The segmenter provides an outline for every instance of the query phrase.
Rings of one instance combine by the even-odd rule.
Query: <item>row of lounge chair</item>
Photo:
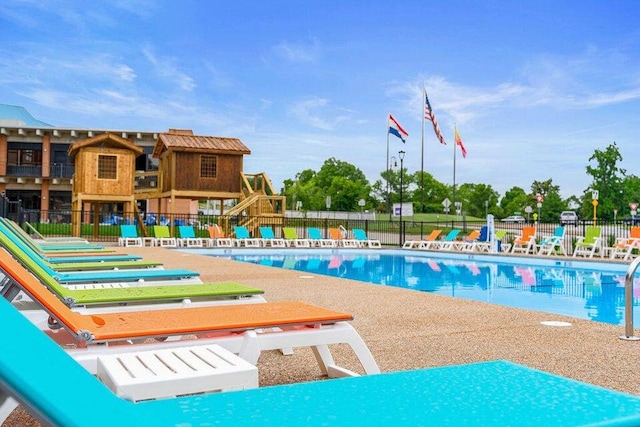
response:
[[[143,237],[139,236],[135,225],[121,225],[121,235],[118,240],[119,246],[150,246],[173,247],[300,247],[309,248],[313,247],[334,248],[341,247],[360,248],[364,247],[373,248],[381,248],[381,241],[369,238],[365,230],[358,228],[352,229],[353,237],[349,239],[347,230],[341,227],[329,228],[325,237],[319,227],[307,227],[307,237],[299,237],[296,227],[282,227],[282,237],[276,237],[272,227],[268,226],[262,226],[258,228],[260,236],[251,236],[246,226],[234,226],[234,237],[226,236],[221,228],[217,225],[209,225],[208,230],[209,238],[197,237],[193,226],[177,226],[179,237],[171,237],[169,226],[152,226],[154,237]]]
[[[346,343],[353,349],[366,375],[381,372],[366,345],[350,323],[352,315],[296,301],[266,302],[260,290],[233,283],[237,290],[214,293],[219,284],[200,285],[135,283],[120,287],[99,286],[73,293],[74,285],[58,282],[50,272],[56,266],[69,271],[87,271],[104,276],[127,268],[140,273],[165,267],[133,256],[116,261],[123,253],[85,243],[87,252],[76,247],[77,242],[51,247],[44,242],[30,240],[10,223],[0,219],[0,269],[5,279],[1,282],[0,321],[6,326],[3,337],[5,351],[0,351],[0,423],[19,402],[44,425],[67,426],[158,425],[280,425],[304,423],[310,425],[386,425],[459,424],[506,425],[522,419],[533,425],[575,425],[640,421],[640,399],[504,361],[487,362],[295,384],[258,388],[255,364],[261,351],[307,346],[313,349],[322,372],[330,376],[353,376],[355,372],[335,364],[328,345]],[[56,253],[57,263],[42,264],[52,251]],[[72,340],[76,348],[62,348],[60,340]],[[512,399],[513,389],[528,391]],[[32,312],[44,313],[44,325]],[[209,393],[242,388],[235,393]],[[175,339],[186,335],[195,336],[194,340]]]
[[[458,229],[453,229],[441,239],[442,230],[437,229],[432,231],[424,240],[408,240],[403,244],[403,248],[408,249],[439,250],[476,252],[489,252],[492,244],[488,235],[488,228],[484,225],[481,229],[472,231],[466,236],[462,238],[458,238],[462,231]],[[510,246],[502,241],[507,233],[499,230],[496,234],[496,248],[501,251],[508,251]]]
[[[587,226],[584,235],[577,238],[573,249],[572,257],[592,258],[596,255],[613,259],[628,260],[636,256],[640,248],[640,226],[631,227],[628,236],[616,238],[615,242],[610,246],[606,246],[601,226]],[[511,244],[502,243],[508,231],[498,230],[495,234],[496,244],[501,252],[526,255],[536,254],[541,255],[568,255],[565,240],[565,226],[555,227],[553,235],[545,235],[538,238],[535,226],[524,226],[520,234],[515,236]],[[487,227],[483,226],[480,230],[474,230],[463,239],[459,239],[460,230],[455,229],[450,231],[444,238],[440,238],[442,230],[434,230],[423,240],[411,240],[404,243],[403,247],[410,249],[470,251],[474,252],[488,252],[491,245],[487,232]]]
[[[262,290],[236,283],[203,283],[197,280],[198,272],[190,272],[197,282],[185,283],[182,279],[186,270],[164,269],[159,263],[142,260],[136,257],[116,261],[111,259],[117,252],[107,249],[99,251],[91,245],[85,246],[90,251],[80,251],[75,243],[56,246],[55,252],[59,259],[72,253],[72,262],[48,263],[43,252],[47,242],[35,241],[19,231],[16,224],[0,217],[0,270],[5,278],[0,282],[2,298],[15,303],[6,310],[19,308],[22,315],[62,344],[75,344],[66,352],[91,374],[98,375],[118,393],[126,394],[133,400],[166,397],[184,393],[185,387],[191,392],[199,393],[212,390],[209,377],[198,380],[193,372],[182,377],[183,370],[170,369],[171,377],[180,377],[158,388],[157,361],[169,357],[181,361],[185,352],[197,359],[188,365],[198,366],[213,355],[217,361],[204,364],[210,367],[227,360],[233,372],[231,383],[237,388],[245,388],[246,384],[257,387],[257,374],[240,382],[238,370],[244,364],[254,369],[261,351],[278,349],[287,354],[293,347],[312,347],[322,373],[331,377],[357,375],[354,371],[337,365],[329,349],[329,344],[347,344],[352,348],[364,374],[379,373],[379,369],[365,343],[350,323],[352,316],[348,313],[323,308],[300,301],[266,302]],[[130,375],[135,369],[142,369],[147,373],[134,380],[136,387],[123,386],[122,378],[114,380],[114,376]],[[15,405],[14,401],[9,402],[0,394],[0,415],[6,415]],[[228,390],[230,371],[225,373],[215,382],[226,384],[223,388]],[[186,341],[178,339],[185,336],[198,338]],[[64,277],[55,268],[61,268],[66,272]],[[65,334],[51,333],[63,328]],[[230,360],[237,355],[241,356],[239,361]],[[129,378],[124,381],[125,386],[131,382]],[[148,341],[160,338],[155,344]]]

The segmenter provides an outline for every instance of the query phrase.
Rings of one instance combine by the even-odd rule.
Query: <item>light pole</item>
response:
[[[390,222],[392,221],[393,209],[392,205],[391,204],[391,196],[390,192],[391,192],[389,184],[389,181],[392,168],[398,167],[397,166],[397,160],[395,156],[391,156],[390,159],[388,167],[387,186],[387,207],[389,211],[389,218]]]
[[[400,200],[399,223],[399,246],[402,247],[403,243],[403,161],[406,152],[402,150],[398,152],[400,160]]]

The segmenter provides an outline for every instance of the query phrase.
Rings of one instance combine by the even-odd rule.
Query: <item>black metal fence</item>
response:
[[[200,237],[209,237],[208,230],[210,225],[221,223],[225,225],[227,235],[233,235],[233,226],[243,224],[259,238],[258,227],[263,226],[272,226],[275,236],[281,236],[283,227],[292,227],[296,229],[299,237],[304,238],[309,227],[318,227],[325,237],[329,237],[329,229],[339,227],[348,230],[359,228],[364,229],[369,238],[380,240],[383,245],[390,247],[400,247],[407,240],[423,240],[433,229],[441,229],[443,236],[452,229],[460,229],[463,237],[486,224],[484,221],[451,220],[426,222],[410,220],[400,222],[396,219],[357,219],[254,217],[238,216],[226,221],[220,221],[217,215],[165,215],[147,214],[142,216],[143,227],[139,227],[140,234],[152,235],[152,225],[168,225],[177,233],[176,226],[183,225],[193,226]],[[71,220],[72,212],[68,210],[54,210],[46,211],[22,209],[18,203],[2,198],[0,205],[0,214],[22,224],[27,222],[43,236],[67,236],[71,234]],[[132,212],[99,213],[97,228],[93,212],[86,211],[81,213],[82,222],[81,235],[89,240],[104,242],[115,242],[120,234],[120,224],[139,224]],[[602,227],[603,244],[610,247],[618,237],[628,237],[630,225],[624,222],[602,221],[598,220],[597,225]],[[565,225],[565,246],[570,254],[577,238],[584,236],[587,226],[594,225],[594,221],[584,220],[575,225]],[[508,244],[521,233],[524,224],[506,223],[497,221],[495,226],[508,232],[506,239]],[[553,234],[559,223],[536,223],[538,240]]]

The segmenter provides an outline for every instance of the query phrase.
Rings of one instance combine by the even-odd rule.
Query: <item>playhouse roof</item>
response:
[[[242,155],[252,153],[238,138],[193,135],[193,132],[189,130],[170,130],[170,133],[160,133],[154,149],[153,156],[158,158],[164,151],[197,152],[235,154]]]
[[[71,145],[68,150],[69,157],[74,157],[78,150],[84,147],[97,146],[109,148],[124,148],[133,151],[137,155],[143,154],[143,149],[132,142],[117,135],[112,133],[106,133],[79,141]]]

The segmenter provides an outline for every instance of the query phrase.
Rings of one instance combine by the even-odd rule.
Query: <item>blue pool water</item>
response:
[[[393,286],[514,307],[552,313],[624,326],[624,281],[627,265],[621,264],[535,258],[490,256],[471,254],[456,254],[392,250],[280,250],[227,249],[197,251],[205,254],[245,262],[351,279],[379,285]],[[634,300],[634,320],[637,326],[640,322],[640,292],[635,291]],[[636,279],[636,288],[640,291],[640,282]]]

